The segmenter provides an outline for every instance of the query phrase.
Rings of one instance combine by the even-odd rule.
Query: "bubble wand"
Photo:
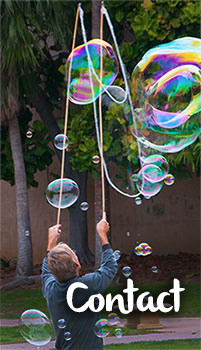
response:
[[[68,116],[69,106],[69,97],[70,83],[72,66],[73,56],[71,61],[70,61],[68,74],[67,85],[66,103],[65,110],[65,117],[64,130],[64,134],[66,137],[67,131]],[[75,21],[74,31],[73,35],[72,48],[71,52],[74,50],[76,37],[77,32],[78,18],[79,18],[80,4],[79,4],[77,8],[76,16]],[[64,173],[65,152],[65,148],[64,146],[65,142],[65,138],[64,136],[63,143],[62,155],[61,170],[61,177],[60,175],[61,180],[63,179]],[[59,193],[59,204],[57,214],[57,224],[59,224],[60,220],[61,208],[62,192],[62,180]],[[66,65],[67,67],[67,63],[66,61]]]

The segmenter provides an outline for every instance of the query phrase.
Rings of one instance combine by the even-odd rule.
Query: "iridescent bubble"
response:
[[[110,313],[108,316],[108,323],[111,327],[112,326],[116,325],[120,323],[120,319],[117,315],[116,313]]]
[[[65,319],[59,319],[57,323],[58,327],[58,328],[63,329],[66,327],[66,323]]]
[[[108,87],[105,94],[103,94],[102,99],[102,104],[108,107],[109,107],[115,102],[124,104],[124,106],[126,114],[129,113],[130,109],[128,103],[126,103],[127,97],[126,91],[122,88],[119,86],[112,85]]]
[[[143,166],[141,170],[145,179],[151,182],[159,182],[163,180],[166,176],[168,173],[169,168],[167,159],[164,156],[155,154],[148,157],[143,160]]]
[[[21,316],[20,320],[19,321],[19,328],[22,335],[25,339],[27,341],[31,344],[37,346],[41,346],[45,345],[49,343],[53,334],[53,331],[50,320],[48,318],[45,314],[38,310],[32,309],[25,311]]]
[[[116,330],[115,328],[115,335],[117,338],[121,338],[122,336],[122,329],[121,328],[117,328]]]
[[[156,266],[152,266],[152,272],[154,273],[158,273],[158,270]]]
[[[127,266],[123,267],[122,271],[123,275],[127,278],[131,275],[132,269],[131,271],[131,267]]]
[[[138,176],[138,181],[136,184],[136,186],[140,193],[144,196],[148,196],[150,197],[156,195],[161,189],[163,185],[162,182],[156,182],[158,183],[151,182],[146,179],[145,180],[144,173],[144,167],[139,171]]]
[[[131,179],[133,182],[137,182],[138,180],[138,174],[133,174],[132,176],[131,174]]]
[[[28,230],[25,231],[25,236],[28,237],[30,236],[30,231]]]
[[[83,211],[87,211],[89,207],[89,206],[87,202],[82,202],[80,205],[80,209]]]
[[[62,134],[59,134],[55,136],[54,140],[54,144],[57,149],[62,150],[67,148],[68,146],[68,137],[66,135]]]
[[[142,203],[142,199],[140,197],[136,197],[135,200],[136,205],[141,205]]]
[[[143,243],[139,244],[139,245],[135,247],[134,251],[136,255],[141,256],[146,256],[151,254],[152,252],[152,248],[146,243]]]
[[[63,178],[65,179],[58,179],[51,182],[48,186],[46,190],[46,197],[49,203],[53,206],[57,208],[59,208],[59,204],[60,188],[62,189],[61,201],[60,208],[62,209],[67,208],[71,206],[75,203],[79,196],[79,188],[76,182],[71,179]]]
[[[171,174],[169,174],[165,177],[164,182],[165,184],[169,186],[174,184],[175,179],[173,175]]]
[[[201,108],[201,91],[200,86],[201,70],[201,39],[190,37],[185,37],[173,41],[169,43],[157,46],[147,52],[135,68],[133,74],[132,86],[133,94],[135,99],[134,103],[136,107],[140,107],[135,110],[136,123],[138,132],[136,136],[141,143],[160,152],[174,153],[183,149],[194,142],[198,137],[200,133],[199,116]]]
[[[94,331],[96,335],[97,336],[101,338],[102,338],[106,337],[109,333],[109,331],[108,320],[106,319],[100,319],[100,320],[96,322],[94,329]]]
[[[28,130],[26,134],[27,138],[31,138],[33,136],[32,131],[29,130],[29,132]]]
[[[71,333],[69,332],[65,332],[64,334],[64,338],[66,341],[70,341],[71,339]]]
[[[115,250],[113,253],[113,255],[115,259],[115,260],[119,260],[120,256],[121,258],[121,254],[120,250]]]
[[[98,164],[100,161],[100,157],[98,155],[94,155],[96,156],[93,156],[93,162],[94,164]]]
[[[104,41],[99,39],[93,39],[87,43],[87,48],[85,44],[77,47],[72,51],[67,60],[67,71],[68,71],[70,62],[72,62],[71,81],[69,95],[70,101],[76,104],[80,104],[82,105],[91,103],[94,100],[98,98],[99,94],[105,90],[112,84],[116,77],[118,73],[118,62],[112,47],[111,45]],[[89,65],[87,53],[87,49],[90,56],[91,61],[92,65],[92,79],[94,94],[93,93],[91,87],[89,72]],[[100,84],[99,80],[100,72],[100,56],[102,50],[103,64],[102,86],[100,91]]]

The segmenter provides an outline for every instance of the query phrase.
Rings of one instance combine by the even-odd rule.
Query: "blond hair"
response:
[[[50,251],[48,255],[48,267],[55,277],[59,282],[63,282],[69,280],[73,278],[77,275],[77,267],[76,262],[77,258],[74,252],[67,245],[63,243],[60,243],[57,245],[52,249]]]

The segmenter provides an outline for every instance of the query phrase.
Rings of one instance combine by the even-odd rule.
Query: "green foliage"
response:
[[[30,127],[30,124],[32,118],[32,114],[29,109],[25,109],[21,109],[19,116],[19,120],[20,130],[23,148],[23,154],[25,163],[25,167],[27,176],[27,186],[30,187],[30,186],[37,187],[39,183],[35,180],[34,176],[37,171],[38,170],[42,171],[43,170],[52,163],[52,158],[54,153],[52,149],[50,149],[48,145],[51,140],[47,134],[47,129],[40,120],[35,120]],[[14,173],[14,169],[11,149],[8,134],[8,129],[6,126],[2,126],[1,129],[1,178],[6,181],[9,181],[11,185],[15,185]],[[32,131],[32,137],[27,139],[26,133],[28,130]]]
[[[16,268],[17,260],[18,259],[14,258],[9,259],[9,260],[4,257],[0,257],[0,270],[4,270],[2,269],[7,268],[15,269]]]

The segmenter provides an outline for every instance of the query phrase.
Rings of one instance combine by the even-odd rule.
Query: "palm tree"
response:
[[[61,25],[65,26],[66,17],[60,14],[65,12],[63,7],[68,8],[67,13],[71,12],[72,7],[62,1],[57,2],[45,0],[46,1],[32,1],[4,0],[0,3],[2,16],[1,41],[1,57],[2,79],[4,84],[2,90],[2,108],[3,122],[7,122],[9,132],[15,175],[17,218],[18,240],[18,257],[16,273],[17,276],[26,276],[32,274],[32,251],[30,222],[29,207],[26,176],[18,118],[21,105],[23,105],[23,97],[20,93],[20,82],[23,78],[26,83],[27,87],[31,89],[30,83],[28,75],[39,67],[39,62],[43,55],[42,47],[43,32],[48,33],[59,39],[63,36],[61,29]]]

